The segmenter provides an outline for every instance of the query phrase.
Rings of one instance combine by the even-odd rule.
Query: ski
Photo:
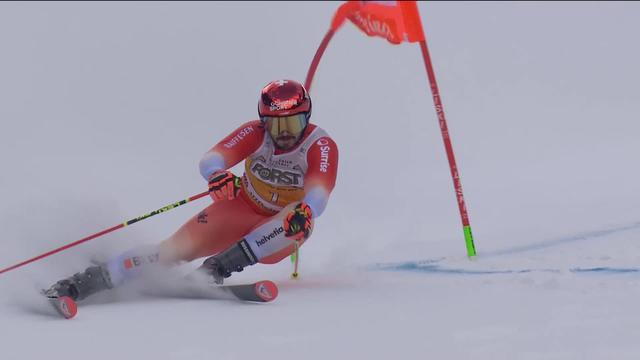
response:
[[[60,315],[66,319],[70,319],[74,317],[77,313],[77,305],[75,301],[70,297],[66,296],[56,297],[49,297],[45,295],[45,291],[43,289],[42,293],[47,297],[47,300],[50,304]]]
[[[221,300],[234,300],[263,303],[270,302],[276,299],[278,295],[278,286],[273,282],[268,280],[264,280],[251,283],[228,285],[216,285],[208,282],[198,281],[192,278],[184,278],[179,281],[169,285],[165,284],[155,284],[150,287],[146,287],[143,292],[148,295],[160,297],[166,297]]]
[[[270,302],[276,299],[278,292],[278,286],[273,282],[268,280],[264,280],[253,283],[236,285],[226,285],[217,286],[224,291],[230,292],[239,300],[254,302]]]
[[[263,280],[251,283],[228,285],[215,285],[207,282],[199,281],[193,278],[184,278],[179,282],[170,284],[153,284],[143,289],[143,293],[150,296],[194,299],[233,300],[247,302],[265,303],[270,302],[276,299],[278,295],[278,288],[276,284],[269,280]],[[76,316],[78,309],[76,302],[70,296],[55,296],[48,294],[46,290],[41,290],[41,293],[55,310],[59,314],[66,319],[71,319]]]

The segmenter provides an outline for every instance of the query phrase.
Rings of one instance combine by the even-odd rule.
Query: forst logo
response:
[[[275,184],[284,185],[299,185],[300,183],[301,174],[292,172],[275,169],[267,168],[262,163],[257,163],[252,166],[251,170],[256,176],[265,181],[268,181]]]
[[[279,227],[274,229],[270,234],[266,235],[265,235],[259,240],[254,241],[256,242],[256,243],[259,247],[265,244],[270,240],[275,238],[278,235],[284,232],[284,228],[281,226]]]

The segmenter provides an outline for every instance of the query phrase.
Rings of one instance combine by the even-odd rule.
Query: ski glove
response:
[[[312,212],[310,207],[305,202],[301,202],[285,216],[283,223],[283,227],[285,231],[285,236],[293,239],[297,241],[300,241],[309,237],[312,229],[311,218],[312,220]]]
[[[228,171],[225,170],[221,171],[217,171],[210,175],[208,184],[211,195],[215,201],[228,200],[234,199],[237,195],[240,189],[240,178]]]

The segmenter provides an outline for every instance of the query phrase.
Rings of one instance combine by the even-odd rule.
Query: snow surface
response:
[[[418,47],[412,43],[395,46],[363,35],[347,23],[333,39],[321,63],[312,88],[314,120],[334,137],[341,149],[339,181],[324,215],[317,222],[313,238],[302,248],[301,280],[289,280],[291,264],[258,265],[232,277],[234,283],[270,278],[281,286],[280,298],[272,304],[242,304],[226,301],[141,298],[125,287],[89,299],[73,321],[60,320],[36,293],[37,289],[85,268],[92,256],[109,256],[139,244],[160,242],[210,201],[202,199],[0,277],[0,359],[9,359],[523,359],[637,359],[640,355],[637,302],[640,295],[640,184],[638,131],[640,3],[581,2],[419,3],[454,147],[479,256],[473,262],[466,258],[460,222],[442,141]],[[302,79],[339,3],[322,2],[300,3],[124,3],[4,3],[0,4],[0,224],[2,228],[0,267],[5,267],[205,190],[197,161],[207,149],[242,122],[255,118],[258,90],[276,77]]]

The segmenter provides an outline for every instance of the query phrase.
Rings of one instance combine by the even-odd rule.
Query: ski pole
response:
[[[143,220],[158,214],[163,213],[190,202],[203,197],[209,194],[209,190],[205,192],[195,195],[183,200],[174,203],[161,208],[146,214],[124,222],[112,227],[99,232],[76,241],[37,256],[14,265],[4,269],[0,270],[0,274],[10,271],[60,252],[106,234]]]
[[[294,246],[294,250],[291,255],[290,258],[293,264],[294,268],[293,273],[292,271],[291,278],[293,279],[297,279],[299,275],[298,269],[299,267],[299,244],[296,240]]]

